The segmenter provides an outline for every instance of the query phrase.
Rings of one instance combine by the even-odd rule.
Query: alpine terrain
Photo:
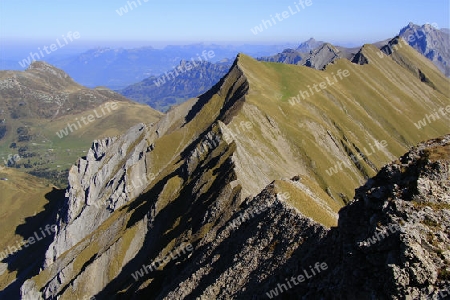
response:
[[[36,180],[32,202],[27,202],[27,218],[3,212],[2,227],[17,228],[5,241],[0,266],[0,299],[199,299],[410,299],[432,299],[446,294],[450,285],[450,190],[449,79],[428,59],[397,37],[385,43],[392,51],[369,44],[347,52],[325,43],[310,52],[310,66],[258,61],[244,54],[238,54],[229,70],[210,90],[172,108],[163,115],[123,100],[119,105],[140,107],[135,117],[148,115],[121,134],[115,131],[95,139],[86,153],[70,167],[66,189],[58,189]],[[60,114],[64,121],[47,125],[51,133],[67,122],[66,110],[44,111],[50,119]],[[97,97],[114,94],[109,91],[95,89]],[[16,108],[18,114],[25,113],[27,104]]]

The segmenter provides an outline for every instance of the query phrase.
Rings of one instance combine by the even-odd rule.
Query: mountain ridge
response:
[[[301,44],[296,50],[292,49],[286,49],[281,53],[271,56],[258,58],[258,60],[291,64],[303,65],[319,69],[323,69],[327,65],[333,63],[336,58],[344,57],[357,63],[363,63],[358,55],[360,52],[361,48],[350,48],[335,46],[325,42],[317,42],[313,38]],[[449,71],[450,57],[448,56],[450,44],[450,36],[448,32],[445,28],[440,30],[429,24],[425,24],[420,26],[411,22],[400,30],[398,35],[402,38],[412,47],[430,60],[449,78]],[[386,50],[386,45],[396,37],[390,39],[373,43],[377,48]],[[304,48],[311,51],[300,50]],[[315,49],[309,49],[314,45]]]

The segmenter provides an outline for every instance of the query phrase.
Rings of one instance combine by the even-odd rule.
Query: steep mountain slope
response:
[[[215,63],[205,62],[192,62],[183,60],[178,67],[161,74],[159,77],[153,76],[147,78],[142,81],[127,87],[119,92],[122,95],[141,103],[144,103],[159,111],[166,111],[170,106],[175,105],[202,94],[207,91],[223,77],[228,71],[232,64],[227,60]]]
[[[93,139],[121,134],[130,127],[142,121],[155,122],[163,115],[146,106],[134,103],[120,95],[105,88],[88,89],[77,84],[63,71],[43,62],[35,62],[25,71],[0,71],[0,154],[3,164],[20,169],[33,174],[50,178],[57,182],[61,179],[66,182],[67,175],[65,171],[79,157],[83,154]]]
[[[257,290],[262,296],[282,276],[296,269],[294,262],[301,258],[306,262],[329,262],[324,254],[316,257],[325,247],[312,247],[325,241],[331,244],[329,228],[338,225],[338,210],[354,196],[353,189],[375,174],[383,165],[402,154],[411,146],[432,136],[444,135],[448,130],[448,117],[442,116],[418,130],[413,122],[450,104],[447,88],[449,81],[430,62],[407,45],[396,52],[409,63],[401,64],[372,45],[365,45],[359,54],[366,59],[366,64],[355,64],[346,59],[338,59],[323,71],[300,66],[259,62],[241,54],[225,77],[208,92],[171,110],[155,125],[138,124],[122,136],[95,141],[86,156],[79,159],[70,171],[68,188],[53,221],[58,229],[44,256],[27,269],[9,266],[0,279],[6,288],[0,295],[28,299],[50,298],[69,299],[95,295],[99,299],[124,298],[179,299],[246,298]],[[13,284],[7,280],[17,269],[19,279]],[[414,72],[418,68],[429,81],[422,81]],[[33,271],[37,268],[43,268],[37,276]],[[314,293],[316,284],[307,292]],[[14,258],[21,258],[20,251]]]
[[[442,138],[424,143],[413,149],[398,160],[382,168],[377,175],[356,191],[355,199],[339,212],[339,225],[329,230],[305,217],[277,195],[276,184],[271,184],[256,197],[243,206],[240,214],[252,216],[238,222],[233,218],[221,228],[205,250],[199,248],[181,274],[174,273],[168,286],[156,299],[179,299],[199,297],[203,299],[270,299],[282,295],[280,299],[376,299],[443,299],[448,292],[450,264],[450,224],[448,220],[450,213],[450,134]],[[257,216],[252,215],[252,211],[261,211]],[[143,298],[144,292],[135,297]]]
[[[0,242],[0,274],[2,279],[0,283],[0,290],[4,290],[6,286],[5,284],[11,282],[16,278],[20,268],[18,263],[25,268],[36,263],[36,259],[45,254],[45,251],[52,239],[53,233],[48,234],[44,232],[45,236],[41,234],[41,230],[45,230],[45,225],[52,224],[49,220],[52,219],[53,206],[53,200],[63,199],[64,191],[58,191],[47,181],[10,168],[0,167],[0,227],[3,232]],[[30,245],[24,246],[24,239],[32,238],[36,239],[35,232],[42,241],[30,247]],[[18,260],[11,259],[17,255],[20,249],[23,256]],[[18,272],[8,272],[8,267],[12,269],[17,268]],[[37,274],[39,270],[35,269],[33,274]],[[20,289],[20,284],[14,288]]]
[[[411,23],[410,22],[407,26],[400,30],[399,36],[403,38],[412,47],[429,59],[448,77],[450,77],[450,36],[447,30],[440,30],[434,27],[430,24],[425,24],[421,26]]]

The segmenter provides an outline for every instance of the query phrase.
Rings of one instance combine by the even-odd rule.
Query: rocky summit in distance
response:
[[[348,48],[339,46],[335,46],[325,42],[317,41],[312,38],[307,41],[301,43],[297,49],[286,49],[282,52],[277,54],[258,58],[258,60],[263,61],[302,65],[321,70],[339,58],[346,58],[356,63],[362,64],[366,63],[361,57],[361,47],[355,48]],[[408,25],[401,29],[398,36],[404,39],[404,41],[421,54],[426,57],[436,65],[442,73],[449,77],[450,75],[450,39],[449,30],[445,28],[439,29],[431,24],[425,24],[420,26],[410,22]],[[385,48],[392,39],[372,43],[379,49]]]
[[[271,56],[261,57],[258,58],[259,61],[274,62],[306,66],[312,68],[319,70],[323,70],[328,65],[336,61],[337,59],[344,58],[348,59],[352,61],[360,48],[348,48],[340,46],[335,46],[329,43],[318,41],[312,38],[302,43],[295,49],[286,49],[282,52]]]
[[[400,30],[399,36],[409,43],[408,44],[430,60],[448,77],[450,77],[450,35],[448,29],[439,29],[431,24],[417,25],[413,23],[409,23],[407,26]]]
[[[310,39],[300,44],[296,49],[296,50],[300,52],[307,53],[311,52],[311,51],[316,49],[323,45],[326,42],[321,41],[317,41],[313,38],[310,38]]]

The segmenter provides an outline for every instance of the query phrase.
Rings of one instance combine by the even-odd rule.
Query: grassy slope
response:
[[[76,83],[63,71],[43,62],[35,62],[25,71],[0,71],[0,129],[6,129],[6,135],[0,139],[0,150],[1,166],[10,155],[20,155],[21,159],[12,167],[19,167],[21,171],[34,172],[41,170],[39,176],[45,176],[54,180],[52,173],[67,169],[75,162],[77,158],[84,155],[94,139],[121,134],[134,125],[141,122],[148,123],[156,122],[163,115],[145,105],[135,103],[108,89],[100,87],[93,89],[89,89]],[[76,123],[76,119],[93,114],[95,120],[86,124],[80,122],[81,128],[61,139],[55,134],[71,123]],[[102,110],[106,104],[116,102],[118,106],[116,110]],[[27,131],[22,137],[19,132]],[[64,187],[67,182],[59,182]],[[12,147],[12,143],[16,143],[16,148]],[[94,109],[100,117],[95,116]]]
[[[14,234],[16,226],[22,223],[26,217],[34,215],[42,210],[47,201],[44,196],[52,190],[52,186],[44,180],[9,168],[0,168],[0,178],[7,178],[8,180],[0,180],[0,188],[1,192],[0,203],[0,221],[3,232],[0,242],[0,250],[10,245],[19,238]]]
[[[129,102],[117,102],[117,109],[110,112],[105,111],[104,117],[100,109],[104,107],[104,103],[95,108],[100,118],[95,117],[94,113],[94,109],[80,113],[64,116],[55,120],[37,119],[16,119],[9,120],[9,133],[0,142],[0,155],[2,165],[4,165],[4,160],[10,155],[18,154],[18,148],[23,145],[28,146],[28,152],[36,153],[38,155],[28,158],[23,158],[18,163],[28,162],[29,159],[31,164],[38,163],[32,169],[20,168],[19,171],[28,171],[41,168],[48,168],[49,171],[59,171],[68,169],[76,161],[78,157],[84,156],[87,150],[95,139],[97,139],[119,135],[131,127],[141,122],[150,123],[154,123],[160,118],[161,114],[155,111],[148,106]],[[82,116],[94,115],[95,120],[85,125],[81,122],[82,126],[60,139],[56,133],[65,128],[68,123],[76,123],[76,119],[80,120]],[[16,134],[17,128],[26,126],[29,128],[31,135],[33,135],[33,140],[27,144],[20,143],[16,149],[11,149],[10,146],[12,142],[17,140]]]
[[[0,168],[0,178],[7,178],[8,180],[0,180],[0,227],[2,230],[2,237],[0,240],[0,251],[11,254],[7,247],[16,247],[24,238],[33,237],[32,233],[24,237],[17,233],[17,228],[20,224],[24,224],[27,217],[34,216],[40,213],[44,210],[44,206],[48,203],[46,196],[52,191],[53,187],[45,180],[15,170],[10,168]],[[10,282],[15,278],[16,271],[7,271],[0,275],[0,291]],[[36,230],[42,238],[37,227],[30,231]],[[39,224],[40,227],[45,224]]]
[[[399,49],[400,53],[415,63],[430,79],[439,90],[434,90],[424,83],[420,82],[414,74],[401,67],[389,57],[379,58],[375,47],[368,45],[362,50],[371,62],[367,65],[356,65],[342,58],[323,72],[300,66],[257,62],[249,57],[241,56],[240,65],[250,82],[250,90],[247,101],[272,117],[282,129],[281,131],[297,152],[309,166],[310,174],[324,190],[330,189],[335,196],[342,193],[351,199],[354,190],[361,182],[361,175],[346,168],[337,175],[329,176],[324,172],[345,157],[325,143],[327,132],[356,152],[353,143],[360,149],[366,149],[370,152],[370,143],[374,145],[374,140],[386,140],[387,144],[386,151],[377,151],[368,158],[378,168],[405,152],[408,147],[428,139],[444,134],[449,132],[448,120],[441,119],[419,130],[413,124],[435,109],[450,104],[448,90],[446,95],[441,92],[448,88],[449,82],[433,65],[411,48]],[[308,90],[308,86],[322,82],[340,70],[349,70],[350,76],[341,80],[321,92],[317,92],[293,106],[287,100],[303,91]],[[363,161],[361,166],[370,177],[376,172]],[[253,130],[249,137],[258,130]]]

